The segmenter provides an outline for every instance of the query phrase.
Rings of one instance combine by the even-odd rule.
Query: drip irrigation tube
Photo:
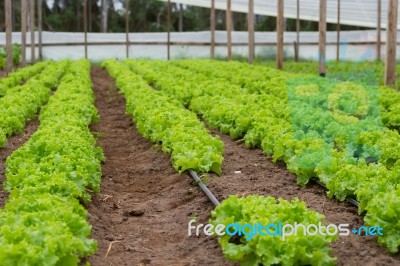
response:
[[[217,198],[216,198],[202,181],[196,172],[192,170],[189,171],[189,172],[192,177],[194,178],[197,183],[201,188],[206,195],[211,201],[215,206],[221,205],[220,204],[220,203]]]
[[[359,202],[357,200],[347,197],[346,196],[346,201],[356,206],[357,208],[359,204]],[[325,185],[318,180],[315,179],[314,182],[321,186],[325,189],[327,189]]]
[[[215,206],[221,205],[220,204],[220,202],[218,200],[207,187],[202,181],[196,172],[192,170],[189,171],[190,174],[195,180],[205,194]],[[359,203],[358,201],[352,198],[346,197],[346,201],[352,204],[357,207],[358,207]],[[325,189],[327,189],[325,185],[318,180],[315,179],[314,182],[319,185]]]

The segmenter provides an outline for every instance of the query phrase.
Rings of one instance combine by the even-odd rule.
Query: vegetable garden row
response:
[[[400,168],[398,121],[400,94],[388,88],[378,88],[368,83],[367,75],[357,83],[315,77],[291,76],[279,71],[257,67],[251,67],[236,63],[208,62],[196,62],[184,61],[171,64],[163,62],[142,61],[136,62],[127,62],[136,73],[140,73],[156,87],[177,99],[201,116],[211,127],[219,129],[233,138],[243,138],[249,147],[260,146],[266,155],[273,155],[273,159],[285,161],[289,170],[297,175],[299,185],[306,185],[312,177],[318,177],[328,188],[328,195],[344,200],[346,196],[354,196],[360,202],[359,213],[366,211],[365,222],[368,226],[378,225],[385,228],[386,235],[379,237],[379,242],[385,244],[391,252],[397,252],[400,239],[396,206],[399,200],[398,179]]]
[[[359,213],[364,215],[365,226],[381,226],[385,234],[378,236],[378,242],[394,253],[398,251],[400,241],[399,212],[396,207],[400,201],[399,177],[400,171],[400,94],[392,89],[378,86],[374,73],[360,71],[356,73],[340,73],[329,79],[299,74],[291,74],[260,66],[251,66],[241,63],[204,60],[185,60],[168,62],[144,60],[127,60],[122,63],[109,58],[102,65],[114,79],[116,85],[126,100],[126,111],[141,134],[151,142],[161,145],[163,152],[170,154],[172,166],[179,174],[191,170],[203,173],[212,172],[223,175],[224,144],[218,137],[211,134],[206,125],[236,139],[243,140],[248,148],[258,147],[275,161],[284,161],[288,170],[297,175],[297,184],[304,186],[315,178],[326,186],[328,196],[343,200],[353,198],[359,202]],[[92,229],[87,220],[87,212],[82,204],[90,201],[91,193],[99,193],[101,177],[101,163],[105,158],[88,126],[98,120],[90,76],[90,63],[85,60],[74,62],[66,60],[58,62],[44,62],[19,70],[0,81],[0,147],[4,146],[9,136],[22,132],[26,123],[39,112],[40,126],[27,142],[7,159],[5,190],[11,193],[5,206],[0,212],[0,265],[78,265],[83,258],[96,252],[96,241],[89,238]],[[249,265],[297,264],[330,265],[335,263],[329,245],[338,236],[297,234],[283,240],[278,237],[258,235],[249,240],[243,235],[238,242],[235,237],[224,235],[219,240],[224,255],[230,260]],[[213,225],[234,223],[288,223],[317,224],[324,221],[324,216],[307,208],[304,202],[298,200],[288,201],[255,195],[246,197],[230,196],[212,212],[210,221]]]
[[[77,265],[81,257],[91,254],[96,250],[96,243],[88,238],[92,227],[86,221],[87,213],[79,201],[86,201],[90,199],[87,189],[98,191],[101,177],[100,163],[103,156],[88,128],[89,124],[96,119],[97,113],[93,104],[94,98],[91,88],[89,72],[90,64],[86,61],[71,62],[63,61],[58,63],[49,63],[41,74],[29,79],[24,87],[33,84],[29,91],[32,95],[41,92],[43,105],[49,98],[51,88],[57,89],[46,105],[41,111],[39,128],[25,144],[7,159],[6,182],[3,188],[10,193],[9,199],[0,214],[0,243],[1,247],[0,256],[1,265]],[[18,90],[8,90],[2,100],[20,95]],[[27,116],[32,116],[33,110],[28,110]],[[24,108],[20,107],[17,112],[25,112]]]

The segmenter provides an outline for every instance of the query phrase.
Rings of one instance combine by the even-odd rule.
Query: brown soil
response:
[[[25,143],[36,130],[38,126],[39,122],[37,118],[36,118],[27,123],[25,130],[22,134],[19,134],[9,137],[6,146],[0,149],[0,181],[1,187],[5,180],[5,164],[6,158],[12,154],[16,150]],[[3,207],[8,195],[3,189],[0,189],[0,208]]]
[[[99,247],[97,254],[89,259],[92,265],[143,265],[147,264],[156,265],[224,265],[223,257],[216,240],[209,238],[187,238],[187,224],[191,216],[198,215],[201,222],[206,222],[208,213],[214,207],[192,184],[192,180],[186,175],[178,175],[172,168],[169,157],[139,134],[132,123],[132,119],[125,115],[125,103],[123,97],[118,94],[113,81],[104,70],[93,68],[92,73],[92,79],[96,96],[96,105],[99,110],[101,121],[92,129],[101,133],[98,142],[103,148],[107,159],[102,168],[103,174],[101,193],[95,196],[88,208],[90,215],[90,221],[93,226],[93,237],[98,241]],[[106,260],[105,255],[109,246],[114,241],[122,242],[114,242]]]
[[[5,77],[6,75],[6,71],[0,70],[0,77]]]
[[[118,94],[113,81],[104,70],[95,67],[92,71],[92,78],[96,95],[96,105],[99,110],[101,118],[100,122],[93,126],[93,130],[101,132],[98,142],[104,149],[107,160],[103,166],[103,179],[100,194],[93,196],[93,201],[88,206],[90,221],[93,226],[92,237],[98,241],[99,247],[98,253],[88,259],[93,265],[230,265],[223,257],[216,239],[209,237],[187,237],[187,222],[195,216],[201,223],[207,222],[213,206],[194,184],[189,176],[176,174],[171,165],[169,156],[140,136],[130,118],[125,115],[125,103],[122,96]],[[296,184],[295,176],[291,174],[281,165],[276,165],[258,149],[251,150],[233,141],[228,137],[213,131],[225,142],[225,152],[222,177],[210,175],[208,184],[211,191],[221,200],[232,194],[244,195],[253,194],[269,195],[289,200],[295,197],[305,201],[309,208],[324,213],[329,223],[348,223],[354,226],[362,225],[362,217],[357,214],[357,209],[350,204],[327,199],[323,189],[314,183],[303,189]],[[379,247],[375,238],[350,236],[340,238],[332,245],[333,255],[338,257],[338,265],[400,265],[400,255],[391,256],[383,248]],[[105,257],[111,244],[111,248],[106,259]]]

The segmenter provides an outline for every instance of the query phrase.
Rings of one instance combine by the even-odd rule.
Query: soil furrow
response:
[[[92,71],[92,79],[96,96],[96,105],[101,117],[100,122],[91,128],[99,132],[98,143],[103,149],[107,158],[102,168],[103,172],[103,177],[100,194],[93,196],[92,202],[87,206],[90,214],[89,220],[93,226],[92,237],[98,241],[99,247],[97,254],[88,259],[94,265],[222,265],[226,265],[217,242],[214,238],[202,237],[196,238],[187,236],[187,224],[191,217],[198,217],[199,221],[206,222],[213,206],[192,183],[191,177],[184,175],[178,175],[172,168],[169,157],[139,134],[133,124],[132,119],[125,114],[125,103],[123,97],[117,93],[114,83],[105,70],[94,67]],[[105,260],[108,247],[114,240],[111,250]]]

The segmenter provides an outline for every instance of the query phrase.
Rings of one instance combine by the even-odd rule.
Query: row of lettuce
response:
[[[204,172],[212,171],[220,174],[223,152],[223,143],[216,137],[212,137],[203,124],[193,112],[188,111],[185,107],[185,101],[181,102],[175,99],[175,94],[168,95],[161,91],[153,90],[142,77],[132,72],[128,66],[111,58],[102,64],[115,80],[117,86],[126,98],[127,108],[127,113],[131,115],[140,133],[153,142],[161,144],[163,151],[171,154],[172,164],[177,171],[194,170]],[[280,237],[263,237],[259,235],[251,239],[245,240],[243,235],[242,244],[238,245],[234,242],[235,237],[226,235],[219,240],[225,256],[229,259],[247,265],[272,265],[281,263],[305,265],[333,265],[337,259],[330,256],[331,250],[328,244],[337,239],[336,235],[324,235],[312,236],[301,233],[296,236],[292,235],[283,241]],[[240,198],[232,196],[222,202],[212,213],[212,223],[226,225],[235,222],[243,224],[272,223],[301,223],[307,226],[311,224],[318,224],[323,222],[324,216],[314,211],[309,211],[304,203],[295,199],[290,202],[281,199],[277,201],[273,197],[253,196]],[[176,86],[168,88],[179,90],[184,87]],[[186,99],[184,95],[180,95],[179,100]],[[188,93],[186,89],[181,93]],[[236,108],[233,104],[230,108]],[[153,85],[158,87],[158,83]]]
[[[289,75],[272,69],[249,66],[235,62],[227,63],[212,61],[179,61],[172,63],[153,61],[127,61],[123,64],[114,60],[106,60],[103,64],[114,78],[118,87],[127,99],[127,113],[132,116],[140,132],[148,139],[161,145],[164,152],[170,153],[173,166],[180,173],[190,169],[202,172],[221,172],[223,156],[223,144],[219,138],[211,136],[196,114],[200,115],[211,126],[234,138],[243,138],[249,147],[257,146],[276,160],[285,160],[289,170],[297,174],[299,183],[304,185],[315,175],[329,188],[329,194],[342,200],[348,196],[356,196],[360,203],[360,212],[367,210],[366,225],[380,225],[386,233],[378,239],[393,252],[397,251],[400,239],[397,223],[396,203],[400,194],[397,189],[397,177],[400,168],[398,146],[400,138],[398,132],[385,127],[396,127],[397,94],[385,88],[376,89],[370,82],[361,80],[359,84],[343,82],[344,77],[334,80]],[[90,64],[83,60],[73,63],[68,61],[42,63],[19,71],[21,76],[10,79],[2,97],[5,115],[0,124],[4,144],[7,137],[24,129],[26,121],[32,118],[40,107],[50,99],[40,115],[40,127],[30,140],[7,159],[7,165],[5,189],[11,193],[5,208],[0,211],[0,260],[6,265],[77,265],[81,257],[91,254],[96,250],[96,242],[88,238],[92,227],[86,221],[87,212],[78,202],[91,200],[87,190],[98,192],[101,174],[100,164],[104,157],[87,126],[98,118],[89,75]],[[306,236],[299,234],[283,241],[278,237],[255,237],[248,240],[243,236],[238,244],[233,237],[226,235],[219,240],[227,258],[251,265],[269,265],[283,263],[321,265],[335,264],[328,245],[336,236]],[[297,200],[290,202],[257,196],[243,198],[229,197],[212,214],[212,223],[228,225],[233,222],[246,223],[288,223],[317,224],[325,218],[316,212],[308,211],[304,203]],[[50,97],[50,90],[56,88],[54,96]]]
[[[6,93],[8,89],[20,85],[26,81],[30,78],[40,73],[43,69],[52,64],[52,62],[50,61],[44,61],[28,67],[22,68],[16,71],[9,74],[6,78],[0,79],[0,97],[3,97]]]
[[[52,72],[46,68],[42,74],[47,76],[34,78],[30,89],[31,95],[44,88],[58,88],[41,112],[39,117],[40,125],[38,129],[24,145],[7,158],[6,165],[6,181],[4,187],[10,194],[4,208],[0,210],[0,265],[78,265],[80,258],[94,253],[96,249],[96,242],[89,238],[91,231],[91,226],[87,221],[87,212],[79,202],[87,202],[90,198],[88,191],[98,192],[101,176],[101,162],[104,158],[102,150],[96,146],[96,142],[88,127],[98,116],[94,103],[94,96],[92,91],[89,71],[90,63],[85,60],[75,62],[63,61],[51,65]],[[38,83],[45,80],[44,84]]]
[[[153,142],[161,145],[164,152],[171,154],[172,163],[176,171],[180,173],[190,169],[201,172],[207,172],[211,171],[220,174],[223,157],[223,142],[217,137],[212,137],[207,130],[202,122],[198,120],[197,116],[183,107],[179,101],[167,96],[163,93],[152,89],[139,75],[133,75],[128,66],[118,62],[115,60],[111,59],[103,62],[103,65],[115,80],[117,86],[124,95],[127,103],[126,112],[133,117],[135,123],[140,133],[145,137]]]
[[[378,88],[369,80],[364,78],[356,82],[348,82],[345,75],[332,79],[294,75],[258,66],[250,66],[236,62],[198,61],[178,61],[171,63],[156,61],[130,61],[124,62],[136,73],[140,75],[158,89],[177,99],[184,105],[202,117],[213,128],[218,129],[234,138],[243,138],[249,147],[260,146],[266,155],[272,155],[274,161],[281,160],[285,161],[289,170],[297,175],[299,184],[306,185],[312,177],[318,177],[329,189],[328,195],[343,200],[347,197],[355,197],[359,202],[359,213],[366,211],[365,220],[366,225],[383,227],[385,233],[377,239],[392,252],[397,252],[400,241],[399,213],[396,206],[400,199],[399,177],[400,171],[400,136],[397,130],[388,129],[397,125],[396,117],[399,113],[397,107],[398,102],[391,101],[400,97],[388,88]]]
[[[364,61],[328,61],[326,64],[326,71],[327,77],[334,75],[339,72],[358,72],[358,73],[366,71],[373,72],[377,82],[380,86],[384,86],[385,66],[384,61],[372,61],[366,60]],[[318,75],[318,61],[300,61],[298,62],[290,61],[285,62],[283,67],[284,71],[306,75],[308,75],[311,73],[315,73],[315,75]],[[262,62],[262,64],[272,68],[276,68],[276,61],[265,61],[267,62]],[[396,66],[396,73],[400,72],[400,66],[398,63]],[[396,89],[399,89],[400,83],[397,82]]]
[[[336,265],[336,258],[332,257],[329,244],[338,238],[337,231],[332,229],[328,232],[324,229],[318,234],[314,225],[319,225],[326,228],[324,215],[317,212],[308,210],[306,204],[296,198],[290,201],[257,195],[242,197],[231,195],[211,212],[210,224],[216,228],[222,224],[226,227],[232,227],[229,234],[225,234],[218,239],[219,243],[226,258],[242,265]],[[290,230],[286,230],[284,226],[296,224],[303,225],[298,227],[297,234],[290,234]]]
[[[27,121],[33,119],[41,106],[47,102],[50,96],[50,91],[56,88],[60,77],[64,72],[68,61],[63,61],[56,63],[46,61],[30,67],[24,68],[10,75],[6,78],[0,81],[1,84],[8,84],[3,97],[0,97],[0,148],[6,144],[8,137],[14,134],[23,132]],[[25,83],[21,85],[22,81],[26,81]]]

